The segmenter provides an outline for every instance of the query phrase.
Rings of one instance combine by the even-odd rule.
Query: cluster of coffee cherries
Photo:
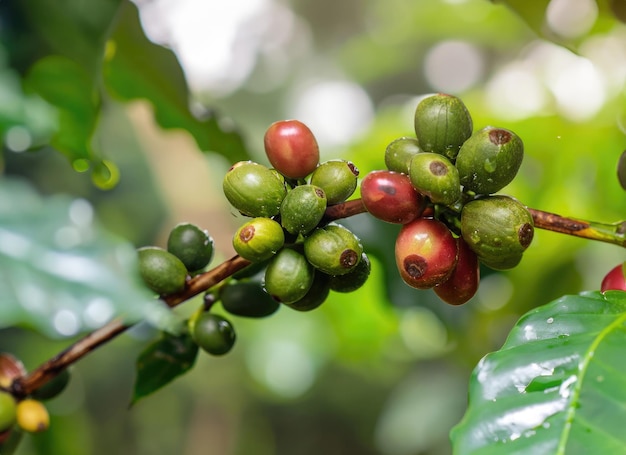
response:
[[[12,355],[3,352],[0,356],[0,448],[12,437],[19,437],[19,432],[15,432],[15,428],[28,433],[39,433],[48,429],[50,421],[49,414],[43,402],[59,395],[66,387],[70,379],[70,374],[67,368],[34,392],[30,396],[17,398],[8,391],[14,379],[25,376],[26,372],[22,363]]]
[[[384,221],[403,225],[396,239],[395,256],[400,275],[407,284],[418,289],[432,289],[445,302],[456,305],[467,302],[476,292],[479,284],[479,262],[497,270],[510,269],[519,263],[534,234],[533,218],[527,208],[512,197],[494,194],[511,182],[519,170],[523,156],[523,143],[515,133],[507,129],[488,126],[473,132],[473,121],[467,108],[459,98],[444,94],[435,94],[422,99],[416,107],[414,122],[416,137],[401,137],[390,143],[385,151],[386,170],[373,171],[364,177],[361,186],[362,201],[369,213]]]
[[[319,161],[319,148],[314,135],[307,126],[296,120],[274,122],[266,131],[264,139],[265,152],[273,168],[251,161],[239,162],[232,166],[223,178],[223,192],[234,208],[249,219],[233,235],[233,248],[242,257],[260,266],[262,277],[257,283],[272,300],[299,311],[308,311],[319,307],[326,299],[331,291],[350,292],[362,286],[370,273],[370,262],[358,237],[345,226],[325,218],[327,207],[346,201],[356,191],[359,171],[351,162],[344,160]]]

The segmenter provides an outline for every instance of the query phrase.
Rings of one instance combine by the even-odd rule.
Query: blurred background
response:
[[[221,129],[237,128],[250,159],[267,164],[263,151],[263,132],[272,121],[294,117],[308,124],[319,140],[323,160],[341,158],[353,161],[362,174],[384,167],[384,147],[396,137],[413,134],[413,112],[420,95],[444,91],[462,97],[473,117],[475,129],[490,125],[511,129],[523,138],[526,155],[519,175],[504,191],[531,207],[583,219],[612,222],[625,218],[626,201],[615,175],[617,159],[625,147],[626,30],[592,0],[550,0],[538,19],[543,39],[509,8],[484,0],[290,0],[136,0],[141,26],[149,39],[174,51],[182,66],[195,113],[219,112]],[[478,294],[463,307],[447,307],[430,291],[415,291],[400,281],[394,266],[393,245],[398,228],[361,214],[344,222],[361,238],[372,260],[372,275],[365,287],[349,295],[334,294],[316,311],[301,314],[285,308],[265,320],[231,317],[239,336],[233,352],[222,358],[200,355],[193,371],[129,409],[136,357],[157,332],[142,324],[76,364],[68,390],[50,403],[51,431],[25,438],[17,454],[65,454],[298,455],[319,454],[443,455],[451,453],[448,432],[464,413],[470,372],[483,355],[500,347],[512,325],[526,311],[564,295],[598,288],[603,275],[625,257],[620,248],[539,230],[519,267],[502,273],[484,269]],[[44,144],[59,120],[23,83],[33,62],[51,52],[64,53],[81,63],[97,60],[76,36],[104,40],[98,17],[112,16],[120,1],[66,1],[26,0],[0,2],[0,120],[3,136],[5,173],[29,179],[43,195],[62,193],[89,199],[103,225],[138,246],[164,244],[171,227],[184,220],[209,230],[218,250],[214,264],[232,255],[231,236],[242,221],[221,193],[222,176],[233,161],[209,147],[200,147],[192,135],[180,129],[161,129],[151,102],[103,96],[92,146],[108,165],[104,183],[81,171],[81,163]],[[29,330],[0,330],[0,351],[14,352],[31,369],[66,346],[70,340],[50,340]],[[187,302],[178,312],[193,312],[195,302]],[[137,64],[147,64],[137,52]]]

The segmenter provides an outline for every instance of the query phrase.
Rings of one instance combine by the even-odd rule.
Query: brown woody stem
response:
[[[14,380],[10,390],[15,396],[22,397],[29,395],[70,365],[131,327],[118,320],[114,320],[85,336],[54,357],[50,359],[25,376]],[[534,219],[535,227],[560,233],[614,244],[626,247],[626,221],[609,224],[574,219],[534,209],[529,209]],[[196,276],[188,281],[185,289],[179,293],[166,296],[162,298],[170,307],[174,307],[209,289],[250,264],[250,262],[238,256],[234,256],[212,269]],[[360,199],[356,199],[328,207],[323,222],[350,217],[367,211]]]

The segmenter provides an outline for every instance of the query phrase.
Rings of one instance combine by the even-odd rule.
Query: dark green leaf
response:
[[[99,327],[114,317],[122,317],[128,323],[147,318],[155,322],[168,323],[171,312],[149,292],[139,277],[136,251],[132,245],[110,234],[93,221],[93,208],[84,200],[75,200],[65,197],[41,197],[23,181],[0,178],[0,328],[17,325],[29,327],[52,337],[70,336]]]
[[[626,363],[623,358],[626,347],[626,293],[622,291],[609,291],[605,293],[591,292],[564,297],[532,311],[523,316],[513,329],[502,349],[483,358],[473,373],[470,386],[470,405],[462,421],[451,433],[455,454],[530,454],[537,455],[609,453],[626,453],[626,433],[623,428],[626,417]]]
[[[149,41],[142,30],[136,6],[126,1],[121,8],[117,23],[108,41],[104,69],[105,84],[110,92],[123,100],[148,99],[153,106],[156,120],[164,128],[180,128],[188,131],[195,139],[202,150],[206,152],[215,152],[223,155],[231,161],[247,159],[247,153],[239,133],[223,127],[215,114],[209,112],[202,120],[195,117],[189,109],[190,95],[182,69],[174,53],[170,50]]]
[[[142,352],[137,360],[137,375],[131,404],[135,403],[140,399],[155,392],[192,368],[197,357],[198,347],[189,334],[175,335],[164,333],[162,338],[150,345]]]

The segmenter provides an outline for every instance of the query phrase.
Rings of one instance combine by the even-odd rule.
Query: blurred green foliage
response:
[[[243,46],[267,37],[250,24],[269,24],[266,28],[284,33],[256,51],[249,74],[227,91],[190,89],[172,50],[151,44],[144,35],[135,4],[118,0],[78,1],[21,0],[0,2],[0,133],[3,137],[5,174],[25,178],[44,194],[64,193],[90,201],[103,224],[136,245],[163,244],[167,230],[182,221],[196,222],[215,236],[219,259],[232,254],[230,239],[239,222],[220,194],[221,176],[232,162],[249,156],[263,162],[262,136],[270,122],[300,114],[301,95],[321,81],[343,81],[366,95],[374,116],[364,117],[367,105],[325,103],[322,117],[339,112],[334,128],[343,128],[342,119],[358,118],[362,123],[346,141],[324,142],[323,157],[351,159],[363,174],[384,167],[383,152],[389,141],[411,134],[416,96],[446,88],[432,74],[434,50],[442,43],[467,45],[457,59],[475,51],[480,65],[473,80],[458,90],[473,116],[475,128],[493,124],[514,130],[525,142],[526,156],[519,175],[504,191],[532,207],[575,217],[609,222],[624,219],[626,204],[614,170],[624,144],[623,45],[607,58],[593,61],[604,75],[591,81],[614,82],[596,98],[600,106],[578,117],[551,80],[567,88],[575,55],[540,40],[520,17],[543,35],[547,2],[503,2],[520,13],[484,0],[355,1],[316,1],[266,2],[267,9],[239,29],[239,45],[230,52],[241,56]],[[26,436],[18,454],[311,454],[316,453],[406,455],[451,453],[448,431],[464,414],[470,371],[483,355],[499,348],[520,314],[563,295],[598,288],[602,276],[625,257],[619,248],[540,231],[518,268],[502,273],[484,269],[479,294],[463,307],[446,307],[432,292],[411,290],[397,277],[392,246],[398,229],[362,214],[347,221],[372,255],[372,275],[366,286],[352,295],[334,294],[318,311],[302,314],[285,309],[259,322],[232,317],[239,339],[232,353],[220,359],[201,355],[192,371],[129,410],[136,357],[158,334],[143,324],[77,363],[69,389],[50,403],[51,429],[42,435]],[[33,368],[65,347],[68,341],[51,341],[31,331],[7,329],[0,332],[0,350],[12,352]],[[595,25],[566,42],[590,61],[594,48],[613,49],[624,33],[601,0]],[[514,104],[495,87],[511,68],[535,84],[543,102],[532,110]],[[190,314],[200,302],[194,300],[177,310],[182,316]],[[216,59],[211,41],[203,44],[206,60]],[[443,66],[445,74],[463,74],[470,69]],[[215,111],[235,120],[234,127]],[[521,82],[508,90],[523,90]]]

